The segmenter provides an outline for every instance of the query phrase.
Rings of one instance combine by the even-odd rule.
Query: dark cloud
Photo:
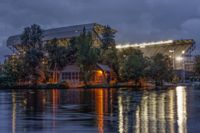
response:
[[[1,56],[9,50],[5,50],[5,42],[8,36],[22,32],[23,28],[34,23],[40,24],[44,29],[48,28],[64,26],[94,22],[105,24],[108,24],[112,27],[118,30],[117,39],[118,42],[139,42],[172,39],[194,38],[198,42],[200,35],[200,1],[198,0],[56,0],[9,0],[1,0],[0,5],[0,42],[1,46],[0,55]]]

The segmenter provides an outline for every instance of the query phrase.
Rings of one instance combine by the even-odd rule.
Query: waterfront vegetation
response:
[[[115,46],[115,34],[109,26],[105,26],[105,30],[102,36],[101,43],[98,47],[94,46],[92,38],[92,34],[87,32],[85,28],[80,36],[71,38],[70,40],[64,40],[54,39],[50,41],[43,42],[42,30],[40,26],[35,24],[25,28],[21,36],[21,44],[13,46],[14,54],[7,58],[3,65],[3,69],[1,73],[0,80],[0,86],[16,86],[21,84],[24,85],[44,85],[49,83],[49,82],[53,85],[59,84],[58,81],[58,73],[68,64],[77,64],[80,68],[81,74],[81,78],[87,86],[91,78],[93,68],[97,63],[101,63],[109,66],[114,72],[118,83],[127,82],[132,81],[136,85],[141,86],[141,80],[151,81],[157,85],[161,85],[165,82],[171,82],[173,78],[173,71],[172,62],[170,58],[161,54],[158,54],[150,58],[144,57],[142,52],[140,50],[131,48],[118,51]],[[65,85],[68,83],[64,83]]]

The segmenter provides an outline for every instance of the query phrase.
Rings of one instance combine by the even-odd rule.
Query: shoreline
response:
[[[191,84],[187,83],[169,84],[165,84],[161,86],[140,86],[129,84],[125,82],[121,83],[113,84],[103,84],[85,85],[76,87],[68,86],[67,84],[57,83],[53,84],[51,83],[37,84],[19,85],[4,85],[0,86],[0,88],[5,89],[14,89],[18,90],[23,89],[21,90],[28,89],[35,89],[39,90],[50,89],[89,89],[106,88],[104,89],[114,88],[118,89],[119,88],[127,88],[139,90],[148,90],[164,88],[168,87],[185,86],[191,86],[194,84],[190,83]]]

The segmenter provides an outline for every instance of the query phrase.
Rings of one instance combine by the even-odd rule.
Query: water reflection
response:
[[[147,92],[142,96],[141,103],[137,108],[136,115],[136,119],[135,132],[140,133],[158,132],[158,131],[163,133],[167,132],[174,133],[172,132],[177,132],[177,127],[179,133],[186,133],[187,123],[186,124],[187,119],[187,115],[186,106],[187,108],[186,101],[186,88],[184,87],[177,87],[174,91],[174,89],[166,91],[160,93],[154,92]],[[177,125],[176,122],[176,118],[177,120]]]
[[[97,118],[96,117],[98,130],[100,133],[102,133],[104,132],[104,105],[103,107],[104,100],[103,102],[104,98],[103,91],[102,89],[100,90],[95,90],[95,110]]]
[[[16,94],[14,91],[12,94],[12,133],[15,133],[16,129]]]
[[[187,115],[186,106],[187,108],[186,101],[186,92],[185,87],[177,87],[176,90],[177,103],[177,107],[178,121],[177,119],[178,123],[178,129],[179,133],[186,133],[187,131],[186,125],[187,121]]]
[[[123,108],[122,97],[120,96],[118,96],[118,107],[119,117],[118,115],[119,119],[119,132],[122,133],[124,132],[123,128],[124,130],[123,124],[124,126],[123,122],[124,124],[123,117],[124,119],[123,114]]]
[[[98,133],[110,132],[129,133],[127,132],[146,133],[151,133],[160,132],[165,133],[169,132],[172,133],[176,132],[183,133],[187,133],[187,96],[188,90],[184,87],[178,87],[176,88],[170,88],[161,90],[141,91],[134,91],[130,89],[96,89],[86,90],[82,89],[66,90],[35,90],[13,91],[7,94],[10,98],[12,104],[11,109],[0,110],[0,114],[6,111],[12,110],[10,114],[12,119],[11,124],[12,133],[21,132],[51,132],[55,133],[60,132],[74,131],[79,132],[100,132]],[[5,121],[9,121],[9,117],[2,119]],[[0,104],[6,104],[5,102]]]
[[[174,89],[159,93],[155,92],[150,92],[144,93],[141,100],[141,104],[137,107],[136,116],[136,123],[135,132],[140,133],[138,132],[145,133],[153,132],[151,133],[158,132],[158,131],[163,133],[167,132],[174,133],[172,132],[177,132],[177,127],[179,133],[183,133],[187,132],[186,127],[187,129],[187,125],[186,123],[187,119],[187,115],[186,106],[187,108],[186,101],[186,88],[182,87],[177,87],[174,91]],[[177,125],[176,122],[176,118],[177,120]]]

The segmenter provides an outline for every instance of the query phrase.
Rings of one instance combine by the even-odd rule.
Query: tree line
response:
[[[115,34],[109,26],[105,26],[105,30],[102,34],[101,43],[99,47],[94,47],[92,39],[92,33],[86,31],[85,27],[80,35],[80,36],[71,38],[70,40],[62,41],[56,38],[52,40],[47,41],[43,42],[43,31],[40,26],[35,24],[29,27],[26,27],[20,37],[21,39],[21,43],[14,47],[16,51],[11,57],[6,60],[3,66],[3,75],[14,82],[22,82],[27,81],[33,84],[44,83],[48,81],[51,76],[52,78],[52,82],[58,82],[58,75],[61,70],[68,64],[77,64],[80,68],[81,73],[81,77],[86,85],[90,79],[92,75],[93,69],[97,63],[101,63],[109,66],[114,72],[116,76],[118,82],[134,81],[136,85],[140,85],[140,80],[143,79],[151,80],[158,85],[162,85],[164,81],[171,81],[173,77],[173,71],[172,62],[169,57],[161,54],[158,54],[150,58],[144,57],[143,53],[140,50],[131,48],[119,50],[116,49]]]

